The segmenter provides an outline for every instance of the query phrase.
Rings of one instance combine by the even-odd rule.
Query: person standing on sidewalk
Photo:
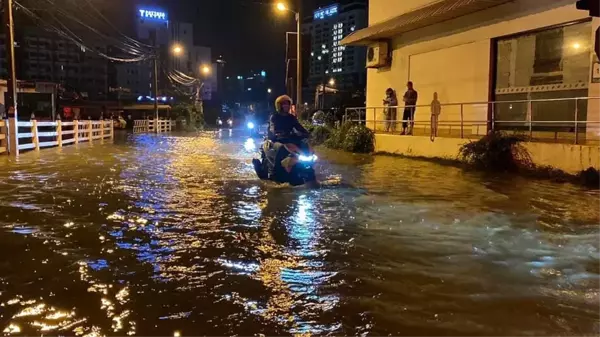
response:
[[[418,97],[418,93],[415,89],[414,91],[413,82],[409,81],[407,84],[407,90],[404,95],[403,99],[405,106],[403,117],[403,130],[402,135],[408,134],[412,134],[414,126],[414,119]],[[410,127],[407,132],[409,122],[410,120]]]
[[[441,104],[438,98],[438,93],[434,91],[433,98],[433,99],[431,103],[431,135],[430,137],[432,141],[437,137],[438,133],[438,127],[439,117],[441,113]]]
[[[398,100],[395,91],[391,88],[386,89],[386,96],[383,102],[385,109],[386,123],[385,128],[386,132],[391,132],[393,133],[396,129],[397,110]]]

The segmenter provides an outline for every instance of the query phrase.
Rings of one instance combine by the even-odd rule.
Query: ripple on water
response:
[[[10,257],[0,264],[0,327],[5,335],[252,335],[319,334],[376,335],[582,335],[599,333],[599,192],[508,176],[490,176],[432,163],[397,158],[344,155],[323,151],[318,169],[323,178],[319,188],[294,188],[256,181],[246,139],[224,132],[215,134],[183,135],[137,135],[113,144],[98,144],[45,151],[13,161],[4,159],[7,168],[0,173],[0,255]]]

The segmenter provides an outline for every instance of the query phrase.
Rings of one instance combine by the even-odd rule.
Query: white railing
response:
[[[342,122],[349,121],[364,124],[378,133],[398,134],[404,131],[414,135],[424,135],[434,137],[463,138],[480,138],[492,130],[498,130],[522,134],[531,140],[562,142],[572,142],[576,144],[589,143],[594,144],[599,142],[600,130],[600,118],[598,110],[600,98],[596,97],[571,98],[507,101],[454,103],[441,104],[441,113],[438,118],[436,134],[430,105],[387,107],[346,108]],[[405,108],[415,109],[412,114],[413,118],[403,119]],[[569,116],[570,118],[552,116],[552,112],[560,116]]]
[[[17,121],[14,126],[11,126],[9,120],[0,121],[0,153],[8,152],[8,140],[15,139],[15,144],[19,144],[12,150],[18,155],[20,151],[31,150],[38,150],[44,148],[86,142],[102,141],[114,138],[114,126],[112,120],[89,121],[79,121],[77,120],[69,122],[57,121],[39,121],[35,120],[25,121]]]
[[[160,120],[134,120],[134,133],[154,132],[159,133],[168,132],[172,131],[175,127],[176,121],[174,120],[164,120],[158,119]]]
[[[150,121],[146,119],[142,120],[134,120],[134,127],[133,129],[134,133],[139,133],[148,132],[149,128],[149,123]]]

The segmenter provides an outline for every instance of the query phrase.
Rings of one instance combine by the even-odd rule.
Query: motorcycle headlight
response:
[[[302,155],[298,156],[299,161],[304,162],[314,162],[318,159],[316,155],[311,155],[307,156],[305,155]]]
[[[247,125],[248,129],[254,129],[254,125],[255,126],[253,122],[248,122]]]
[[[218,125],[222,125],[222,121],[219,120],[218,123]]]

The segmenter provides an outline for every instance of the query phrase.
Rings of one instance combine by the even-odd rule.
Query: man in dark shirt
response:
[[[410,80],[407,84],[407,90],[404,95],[403,99],[405,106],[403,117],[403,130],[402,135],[407,134],[408,121],[410,121],[410,128],[408,134],[412,134],[414,126],[414,119],[418,97],[418,92],[413,88],[413,84]]]
[[[294,115],[290,114],[292,103],[292,99],[288,96],[284,95],[277,98],[275,105],[277,112],[270,117],[268,137],[273,143],[272,149],[268,151],[267,155],[272,159],[275,164],[271,169],[270,176],[274,175],[277,167],[283,164],[282,162],[289,154],[284,144],[288,143],[292,143],[300,147],[305,146],[302,141],[309,136],[309,132],[302,126]]]
[[[291,139],[301,137],[307,137],[309,133],[299,122],[296,117],[290,114],[291,104],[291,98],[285,95],[279,97],[276,101],[275,107],[276,105],[277,112],[270,117],[269,130],[269,139],[275,142],[289,142]]]

